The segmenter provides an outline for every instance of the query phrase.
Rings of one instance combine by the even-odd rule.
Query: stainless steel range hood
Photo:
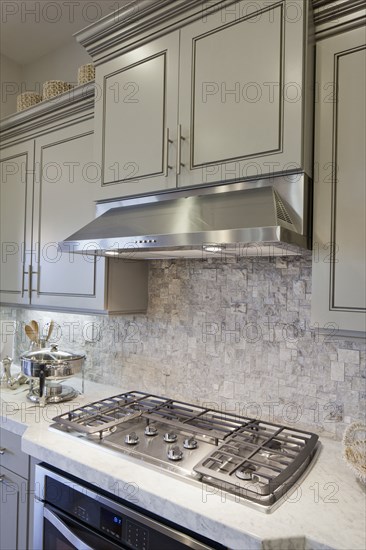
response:
[[[234,256],[260,256],[300,254],[309,247],[310,237],[308,230],[310,226],[309,203],[310,182],[305,173],[301,173],[228,185],[167,193],[157,195],[97,204],[97,218],[61,243],[62,251],[137,259],[192,258]]]

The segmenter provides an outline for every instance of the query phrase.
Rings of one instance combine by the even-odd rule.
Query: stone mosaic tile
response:
[[[1,309],[1,318],[17,320],[18,329],[15,353],[16,361],[28,345],[23,332],[24,324],[33,318],[41,323],[51,316],[56,323],[53,340],[66,349],[84,350],[87,356],[85,369],[86,377],[94,380],[167,395],[200,404],[207,403],[219,409],[280,422],[330,435],[340,440],[346,426],[353,421],[365,419],[366,381],[366,345],[362,340],[332,339],[321,335],[310,323],[311,277],[311,260],[310,256],[286,258],[245,258],[227,261],[211,259],[204,261],[155,261],[150,263],[149,286],[149,308],[146,315],[105,316],[99,315],[81,315],[8,308]]]

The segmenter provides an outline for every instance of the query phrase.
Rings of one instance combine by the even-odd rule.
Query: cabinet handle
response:
[[[4,454],[6,450],[6,448],[0,448],[0,455],[4,455]]]
[[[31,300],[32,290],[32,265],[29,265],[28,268],[28,286],[29,300]]]
[[[177,148],[177,175],[180,175],[181,171],[181,167],[183,167],[186,165],[181,162],[181,142],[184,141],[185,141],[185,139],[181,134],[181,126],[179,123],[178,128]]]
[[[63,521],[54,513],[45,506],[43,513],[44,518],[48,520],[55,528],[58,532],[62,534],[69,543],[74,547],[78,549],[93,550],[93,548],[89,546],[84,542],[71,530],[67,524]]]
[[[169,163],[169,144],[173,143],[171,139],[169,137],[169,128],[166,128],[165,132],[164,147],[164,173],[165,177],[168,177],[168,170],[173,168]]]
[[[24,264],[23,263],[22,279],[22,280],[21,297],[23,298],[25,290],[24,287],[24,281],[26,273]]]

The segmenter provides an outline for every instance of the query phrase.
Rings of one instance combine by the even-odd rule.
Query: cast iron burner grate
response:
[[[89,434],[104,430],[137,417],[141,416],[151,421],[159,421],[177,428],[185,428],[192,433],[204,434],[218,440],[226,437],[233,432],[243,426],[243,418],[190,404],[150,394],[135,391],[119,395],[92,403],[58,416],[52,419],[56,422],[77,431]],[[249,417],[246,422],[251,423]]]

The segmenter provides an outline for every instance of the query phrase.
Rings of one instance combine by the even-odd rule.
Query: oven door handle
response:
[[[44,511],[44,518],[48,520],[74,547],[78,550],[95,550],[84,542],[74,534],[64,522],[60,518],[47,508],[45,506]]]

